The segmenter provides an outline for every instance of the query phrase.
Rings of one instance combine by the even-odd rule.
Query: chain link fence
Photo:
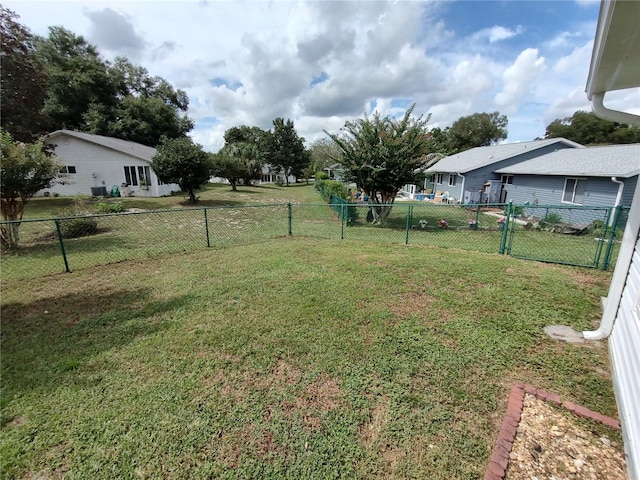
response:
[[[89,268],[98,268],[116,262],[145,259],[159,255],[193,251],[268,240],[286,236],[411,244],[488,253],[509,254],[520,258],[606,269],[613,266],[628,213],[628,207],[617,208],[513,205],[507,204],[483,205],[453,205],[429,203],[397,202],[381,224],[373,223],[374,209],[383,209],[383,205],[348,202],[334,198],[331,204],[285,204],[174,209],[140,212],[75,216],[17,222],[0,222],[3,232],[19,222],[19,243],[15,248],[3,248],[0,264],[2,281],[18,280]]]

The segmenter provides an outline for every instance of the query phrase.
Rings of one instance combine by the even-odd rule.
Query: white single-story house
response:
[[[586,148],[575,142],[562,138],[547,139],[525,142],[478,147],[445,157],[424,171],[432,178],[425,180],[425,189],[436,195],[436,200],[440,197],[445,196],[456,203],[505,203],[509,195],[509,186],[507,180],[495,171],[562,149],[579,149]]]
[[[121,196],[134,196],[155,197],[166,196],[181,189],[177,184],[165,184],[159,181],[155,173],[149,165],[157,149],[133,142],[109,137],[67,130],[59,130],[48,135],[46,142],[54,146],[54,153],[63,165],[65,175],[64,183],[55,185],[51,188],[39,191],[38,196],[57,194],[66,196],[81,195],[103,196],[109,195],[114,186],[119,189]]]
[[[260,178],[254,181],[255,184],[273,184],[280,183],[285,184],[286,180],[285,175],[278,170],[274,169],[269,165],[262,165]],[[218,183],[229,184],[229,182],[226,178],[220,177],[213,177],[208,181],[211,183]],[[297,180],[295,176],[291,175],[289,177],[289,183],[296,183]],[[242,185],[242,182],[238,183]]]
[[[603,314],[598,330],[582,332],[586,339],[598,340],[608,338],[613,383],[623,435],[628,477],[632,480],[640,480],[640,182],[637,182],[615,269],[609,291],[605,301]],[[588,98],[592,101],[594,113],[601,118],[625,124],[640,125],[640,116],[610,109],[604,106],[603,101],[607,92],[640,87],[640,36],[638,26],[640,15],[640,1],[628,1],[604,0],[601,4],[586,90]]]

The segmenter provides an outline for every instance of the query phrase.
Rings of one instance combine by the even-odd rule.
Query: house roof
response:
[[[156,149],[138,143],[110,137],[68,130],[58,130],[48,135],[48,140],[64,135],[67,135],[129,155],[145,161],[150,161],[156,153]]]
[[[455,172],[463,174],[494,163],[554,144],[561,143],[574,148],[584,148],[583,146],[575,142],[562,138],[553,138],[548,139],[517,143],[505,144],[481,147],[477,147],[457,154],[445,157],[429,168],[424,171],[428,172]]]
[[[572,176],[618,177],[627,178],[640,174],[640,144],[591,147],[579,149],[564,149],[555,151],[511,166],[496,170],[496,173],[507,174],[553,175]]]

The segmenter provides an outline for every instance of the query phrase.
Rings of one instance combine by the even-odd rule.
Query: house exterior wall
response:
[[[549,176],[527,175],[513,175],[513,185],[504,185],[507,195],[507,201],[512,200],[514,204],[521,204],[526,203],[546,205],[561,205],[564,191],[566,178],[586,178],[583,177]],[[600,177],[588,177],[584,199],[582,205],[589,206],[610,207],[614,206],[618,190],[618,184],[612,182],[610,178]],[[630,206],[638,176],[632,178],[622,179],[624,186],[621,204]]]
[[[623,428],[624,443],[627,456],[627,467],[630,479],[640,478],[640,465],[635,463],[640,459],[630,453],[640,453],[640,384],[638,380],[640,376],[640,326],[640,235],[636,239],[636,244],[612,333],[609,343],[614,387],[615,388],[619,414]]]
[[[455,172],[443,172],[443,185],[436,185],[436,189],[442,191],[449,191],[452,197],[456,198],[465,203],[478,201],[479,193],[483,188],[485,183],[490,180],[500,180],[501,175],[494,173],[497,169],[506,168],[521,162],[561,149],[574,147],[560,143],[556,143],[514,156],[468,172],[464,174],[464,191],[462,191],[462,181],[458,181],[457,187],[450,187],[447,185],[448,175]],[[487,203],[499,203],[501,198],[489,198]]]
[[[64,135],[52,139],[50,143],[55,144],[55,154],[63,165],[76,167],[76,174],[68,174],[64,180],[65,184],[55,185],[51,188],[38,192],[37,196],[43,196],[45,191],[65,196],[74,195],[92,195],[92,187],[105,187],[109,193],[114,185],[120,187],[125,180],[124,166],[149,166],[148,162],[105,147],[70,136]],[[173,191],[179,191],[178,185],[174,184],[158,185],[158,180],[156,174],[151,170],[149,190],[145,190],[140,186],[131,186],[130,190],[134,196],[142,196],[155,197],[169,194]]]

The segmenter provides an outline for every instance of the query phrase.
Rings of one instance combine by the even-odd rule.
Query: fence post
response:
[[[506,245],[507,236],[510,220],[511,209],[512,205],[512,200],[506,204],[505,220],[502,231],[501,242],[499,250],[499,254],[504,254]],[[478,210],[480,208],[478,205]]]
[[[340,220],[341,218],[341,240],[345,239],[344,238],[344,228],[345,220],[344,207],[344,203],[341,203]],[[335,198],[337,197],[332,197]]]
[[[288,212],[288,235],[291,236],[292,236],[292,205],[290,202],[287,204]]]
[[[65,266],[65,272],[67,273],[71,273],[68,262],[64,245],[63,238],[60,225],[60,221],[59,219],[55,219],[56,228],[59,242]]]
[[[208,224],[208,218],[207,209],[205,206],[204,208],[205,230],[206,232],[207,247],[209,247],[211,246],[210,241],[209,229]]]
[[[605,255],[602,267],[602,270],[607,270],[611,261],[612,256],[615,243],[616,232],[621,214],[622,207],[621,205],[617,205],[614,210],[613,216],[613,220],[611,223]]]
[[[405,245],[408,245],[409,239],[409,232],[412,214],[412,209],[413,207],[409,205],[407,209],[406,225],[405,234]]]

